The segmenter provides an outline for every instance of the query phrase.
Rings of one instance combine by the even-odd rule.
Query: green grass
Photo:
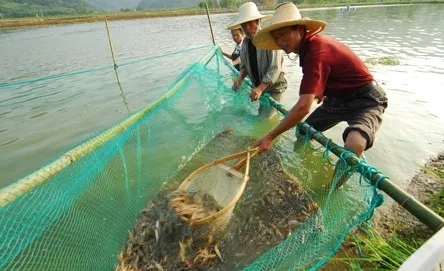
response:
[[[432,195],[432,199],[429,205],[429,207],[442,217],[444,217],[444,188],[442,192],[440,193]]]
[[[377,231],[369,227],[365,226],[360,228],[359,233],[353,239],[349,234],[348,239],[352,238],[358,248],[361,250],[362,256],[348,256],[350,253],[345,252],[345,257],[333,257],[331,261],[339,261],[348,266],[348,270],[397,270],[402,264],[420,245],[420,244],[413,240],[406,240],[394,234],[393,235],[390,240],[385,240]]]
[[[374,66],[375,65],[380,65],[391,66],[400,65],[400,63],[399,59],[395,56],[383,56],[381,57],[376,57],[368,58],[364,59],[364,63]]]
[[[331,258],[329,261],[333,266],[335,262],[341,262],[346,266],[348,270],[397,270],[407,258],[417,250],[426,240],[407,239],[396,235],[396,225],[390,240],[385,240],[375,229],[364,226],[359,229],[357,236],[350,234],[346,237],[346,242],[352,242],[362,252],[360,256],[357,252],[343,246],[341,251],[335,255],[342,255]],[[440,193],[432,195],[427,204],[427,206],[444,218],[444,186]],[[432,177],[440,179],[444,179],[444,168],[433,169],[423,166],[421,168],[424,172]]]
[[[436,194],[432,195],[429,204],[428,202],[428,207],[429,207],[439,215],[444,218],[444,187],[441,192]],[[443,168],[437,169],[432,169],[425,167],[421,167],[421,169],[429,175],[439,179],[444,179],[444,170]]]

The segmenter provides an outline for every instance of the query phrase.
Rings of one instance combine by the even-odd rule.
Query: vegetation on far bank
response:
[[[379,64],[380,65],[391,66],[400,65],[400,60],[395,56],[384,56],[380,57],[373,57],[364,59],[364,63],[367,65],[374,66]]]
[[[70,14],[74,15],[81,14],[86,14],[100,11],[99,8],[89,4],[83,0],[60,0],[56,1],[52,0],[0,0],[0,19],[16,18],[21,17],[35,17],[54,16],[64,14]]]
[[[10,28],[21,27],[38,26],[51,25],[64,24],[87,23],[108,20],[121,20],[147,18],[162,17],[184,16],[204,14],[204,10],[192,8],[194,9],[176,9],[157,11],[159,10],[152,10],[128,12],[116,12],[110,13],[74,15],[64,15],[44,17],[34,18],[17,18],[0,20],[0,28]],[[226,10],[218,10],[211,13],[219,13],[230,12]]]
[[[198,6],[191,8],[146,9],[122,9],[121,11],[109,12],[104,11],[87,4],[82,4],[82,0],[59,0],[60,3],[69,3],[69,6],[60,7],[56,5],[41,6],[33,4],[26,4],[30,1],[42,3],[51,2],[51,0],[28,0],[19,5],[15,0],[6,0],[0,2],[0,28],[21,27],[44,25],[63,24],[90,22],[109,20],[120,20],[159,17],[182,16],[205,14],[205,2],[201,2]],[[391,4],[403,4],[444,3],[444,0],[421,1],[415,0],[347,0],[335,2],[324,0],[293,0],[299,8],[330,7],[343,6],[347,4],[358,5]],[[205,0],[210,9],[210,13],[226,13],[238,11],[238,6],[248,0],[220,0],[218,6],[215,5],[213,0]],[[261,10],[272,10],[276,5],[286,0],[272,1],[262,0],[264,1],[257,1]]]

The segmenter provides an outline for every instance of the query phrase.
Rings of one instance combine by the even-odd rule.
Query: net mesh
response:
[[[297,141],[293,130],[279,137],[272,151],[252,159],[252,174],[244,193],[233,211],[227,227],[229,233],[219,244],[197,254],[186,225],[172,209],[170,204],[171,194],[189,174],[197,168],[220,157],[245,150],[274,126],[280,119],[263,120],[258,115],[258,104],[249,100],[249,87],[245,84],[236,94],[230,89],[236,75],[216,47],[212,48],[199,62],[192,62],[196,55],[188,51],[189,65],[150,107],[135,112],[118,124],[88,139],[38,171],[0,191],[0,270],[113,270],[122,263],[139,270],[159,270],[177,261],[182,269],[204,266],[210,270],[288,270],[317,269],[334,253],[349,230],[361,222],[369,219],[381,200],[374,187],[367,185],[365,173],[346,167],[341,170],[351,174],[348,182],[339,189],[333,189],[338,178],[332,165],[335,161],[327,149],[305,139]],[[118,68],[130,74],[129,66]],[[136,262],[132,256],[141,252]],[[43,82],[29,82],[36,85]],[[271,106],[263,101],[263,106]]]
[[[207,247],[217,242],[223,238],[232,215],[235,205],[241,196],[244,190],[249,177],[250,153],[244,152],[215,160],[191,173],[183,182],[175,193],[172,199],[172,207],[181,218],[182,220],[186,221],[191,228],[193,242],[199,244],[200,247]],[[238,160],[242,158],[238,163],[246,163],[242,173],[238,164],[234,165],[233,162]]]

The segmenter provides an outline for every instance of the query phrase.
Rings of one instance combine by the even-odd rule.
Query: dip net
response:
[[[186,178],[173,195],[172,200],[172,206],[181,219],[187,222],[192,230],[192,236],[193,240],[201,245],[208,246],[221,239],[225,233],[236,203],[242,195],[249,178],[250,164],[250,160],[252,156],[257,154],[258,150],[256,148],[255,152],[246,151],[215,160],[201,167],[194,171]],[[233,161],[239,160],[239,158],[243,158],[236,164],[232,166]]]

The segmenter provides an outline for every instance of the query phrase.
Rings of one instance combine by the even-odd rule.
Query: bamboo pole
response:
[[[116,61],[113,49],[112,41],[111,40],[109,28],[107,20],[105,20],[105,23],[107,31],[108,39],[111,52],[114,65],[115,70],[118,67]]]
[[[167,93],[150,106],[137,112],[120,123],[103,132],[97,136],[64,154],[55,161],[10,185],[5,187],[0,190],[0,207],[3,207],[12,202],[16,199],[30,190],[48,181],[49,179],[68,167],[81,158],[96,149],[115,136],[127,130],[132,125],[152,111],[159,107],[168,99],[177,92],[180,88],[188,79],[191,75],[190,68],[181,75],[182,78],[173,85]],[[206,66],[215,53],[216,46],[211,50],[198,62]]]
[[[432,230],[435,232],[444,227],[444,219],[403,190],[392,182],[385,176],[379,183],[377,188],[383,191],[419,220]],[[319,143],[326,147],[328,141],[328,146],[337,157],[341,157],[341,154],[346,150],[327,138],[321,133],[320,133],[305,123],[301,123],[299,127],[306,133],[308,133]],[[267,99],[275,108],[283,114],[285,115],[289,112],[281,105],[277,104],[275,100],[270,97]],[[354,166],[359,163],[359,158],[352,156],[346,159],[347,165]],[[382,174],[378,173],[371,178],[371,184],[375,186],[377,181],[382,177]]]
[[[117,81],[121,94],[123,101],[128,112],[129,115],[131,111],[130,110],[123,91],[118,73],[117,69],[118,67],[118,65],[117,65],[114,53],[110,32],[107,20],[105,20],[105,22],[107,33],[109,44],[111,52],[114,65],[114,68]]]
[[[186,74],[182,80],[177,83],[174,87],[153,105],[136,113],[117,125],[105,131],[96,137],[86,142],[61,156],[60,158],[30,175],[0,190],[0,207],[3,207],[25,193],[32,188],[36,187],[44,183],[57,174],[68,167],[73,163],[102,145],[115,136],[125,131],[138,120],[161,105],[166,100],[178,90],[181,85],[187,80],[190,74]]]
[[[386,177],[384,177],[379,183],[377,188],[383,191],[413,215],[435,232],[444,227],[444,219],[410,195],[397,186]],[[299,127],[306,133],[309,133],[315,140],[324,146],[327,146],[327,140],[328,142],[328,146],[336,156],[340,157],[343,152],[346,151],[345,148],[339,146],[327,138],[321,133],[317,131],[307,124],[302,122]],[[346,159],[347,165],[354,166],[359,163],[359,158],[352,156]],[[377,181],[382,177],[382,174],[378,173],[371,178],[371,184],[375,186]]]
[[[430,229],[435,232],[437,232],[442,228],[444,228],[444,219],[403,190],[396,185],[385,176],[379,183],[377,188],[383,191]],[[346,150],[327,138],[321,133],[317,131],[305,123],[301,123],[299,126],[304,133],[309,133],[316,141],[325,147],[329,147],[332,153],[339,157]],[[278,103],[271,97],[267,97],[267,98],[271,105],[284,115],[287,115],[288,113],[284,106]],[[345,160],[349,166],[356,166],[359,162],[357,157],[352,156]],[[375,186],[377,181],[382,177],[382,174],[378,173],[374,175],[370,181]],[[249,81],[245,81],[249,86],[253,87],[252,83]],[[232,68],[232,70],[236,71],[232,65],[227,65]],[[326,145],[328,140],[328,146]]]
[[[206,2],[205,3],[206,11],[209,24],[211,33],[212,39],[214,45],[216,44],[215,41],[213,30],[211,21],[210,19],[208,6]]]
[[[377,188],[383,191],[419,220],[432,230],[435,232],[444,227],[444,219],[403,190],[396,185],[385,176],[379,183]],[[301,123],[299,127],[306,133],[308,133],[319,143],[326,147],[328,141],[328,146],[337,157],[341,157],[341,154],[346,150],[327,138],[321,133],[320,133],[305,123]],[[281,105],[276,103],[276,102],[273,98],[269,97],[268,100],[275,108],[283,114],[285,115],[289,112]],[[359,158],[352,156],[346,159],[346,161],[349,166],[356,166],[359,162]],[[382,177],[382,174],[378,173],[371,178],[371,184],[375,186],[377,181]]]

